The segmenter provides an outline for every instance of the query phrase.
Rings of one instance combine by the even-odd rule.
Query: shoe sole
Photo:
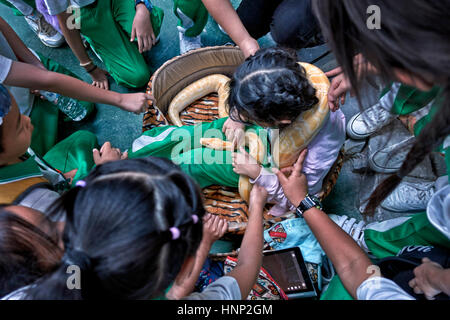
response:
[[[40,39],[41,42],[46,46],[52,48],[58,48],[62,46],[65,42],[65,41],[60,44],[55,45],[47,43],[44,41]]]
[[[371,136],[373,133],[362,135],[355,133],[353,129],[352,130],[352,126],[356,119],[360,114],[358,113],[351,118],[347,125],[346,132],[347,130],[347,134],[351,139],[358,140],[363,140]]]
[[[383,173],[390,174],[398,172],[398,170],[401,168],[388,168],[380,166],[375,162],[374,157],[377,153],[376,151],[373,155],[368,158],[368,163],[370,168],[374,171],[378,173]]]

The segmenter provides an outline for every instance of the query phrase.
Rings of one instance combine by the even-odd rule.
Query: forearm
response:
[[[195,285],[199,277],[204,264],[211,248],[211,243],[202,241],[196,253],[194,266],[192,270],[188,276],[184,278],[176,280],[169,293],[168,298],[172,300],[178,300],[183,298],[187,296],[193,292]]]
[[[316,208],[312,208],[304,213],[304,218],[323,249],[328,257],[332,262],[344,286],[352,296],[356,298],[356,291],[360,284],[372,274],[367,272],[372,263],[365,253],[350,236],[346,233],[337,225],[322,211]]]
[[[80,62],[81,64],[85,64],[91,60],[87,53],[82,41],[80,32],[77,28],[69,29],[67,26],[67,20],[70,16],[68,13],[64,12],[57,15],[60,27],[66,40],[73,52]]]
[[[62,74],[40,69],[32,65],[14,61],[7,78],[5,79],[4,83],[11,86],[15,86],[55,92],[69,97],[84,101],[113,105],[121,107],[122,99],[122,95],[116,92],[104,90],[88,84],[78,79]]]
[[[22,41],[6,21],[0,18],[0,30],[10,46],[18,60],[22,62],[32,64],[39,67],[42,67],[42,65],[38,58],[34,55]]]
[[[263,207],[261,204],[256,206],[250,206],[249,211],[249,219],[246,231],[241,244],[237,265],[228,275],[235,277],[238,281],[241,291],[242,299],[246,298],[254,284],[260,271],[262,261],[263,239],[263,219],[262,215]]]
[[[211,15],[216,21],[226,31],[230,37],[239,47],[243,47],[243,43],[248,40],[252,38],[246,29],[235,10],[232,6],[229,0],[201,0]]]

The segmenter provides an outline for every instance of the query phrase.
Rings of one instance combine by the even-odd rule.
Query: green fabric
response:
[[[375,257],[380,259],[391,256],[395,256],[400,250],[406,246],[414,245],[418,245],[442,247],[450,249],[450,240],[439,232],[428,220],[426,213],[420,213],[413,216],[402,224],[387,231],[382,232],[366,229],[364,233],[364,239],[370,251]],[[348,300],[353,298],[344,287],[338,276],[335,276],[327,289],[321,296],[321,300]]]
[[[209,130],[208,138],[218,138],[225,139],[222,129],[226,117],[212,122],[206,122],[192,126],[184,126],[179,128],[172,126],[158,127],[148,131],[143,134],[145,136],[156,137],[171,128],[175,128],[166,138],[161,141],[154,142],[136,152],[129,152],[129,158],[136,158],[150,156],[155,156],[169,159],[180,166],[182,170],[195,179],[202,188],[210,185],[217,184],[234,187],[238,185],[239,175],[233,172],[231,156],[231,152],[227,151],[218,151],[202,147],[200,143],[200,138],[205,137],[205,132]]]
[[[390,256],[396,255],[403,247],[411,245],[431,245],[441,247],[450,248],[450,240],[446,237],[430,223],[425,212],[424,213],[416,214],[404,223],[390,230],[383,232],[367,229],[364,236],[367,245],[371,252],[378,258],[384,258]]]
[[[30,115],[32,125],[33,123],[34,129],[32,134],[31,147],[37,154],[41,155],[46,153],[58,142],[58,128],[59,110],[51,103],[45,100],[39,98],[35,98],[31,114]]]
[[[33,177],[42,176],[42,174],[37,163],[33,160],[35,159],[31,157],[24,161],[14,164],[8,166],[0,167],[0,183],[7,183],[11,182],[25,178]]]
[[[201,0],[174,0],[174,13],[178,18],[178,26],[182,27],[187,28],[185,35],[189,37],[195,37],[201,34],[207,23],[209,15],[207,10],[204,6]],[[192,26],[184,26],[178,14],[177,9],[179,9],[188,17],[192,20]]]
[[[51,102],[35,97],[32,111],[30,115],[31,121],[34,127],[32,138],[31,148],[38,154],[41,155],[46,154],[58,141],[58,132],[59,110]],[[38,53],[39,58],[47,70],[67,75],[79,79],[77,76],[56,62]],[[91,113],[95,108],[95,104],[88,102],[80,101],[80,104],[87,109],[87,114]]]
[[[96,136],[93,134],[87,131],[80,130],[55,145],[43,158],[46,162],[56,169],[64,173],[68,172],[75,169],[78,169],[71,186],[74,186],[77,181],[82,179],[88,175],[91,169],[95,166],[92,150],[99,147]]]
[[[114,0],[101,0],[80,9],[81,32],[104,62],[107,70],[118,84],[128,87],[135,88],[139,88],[147,85],[151,75],[149,69],[143,56],[139,51],[136,41],[130,42],[133,21],[136,13],[134,1]],[[153,27],[156,35],[156,31],[160,30],[164,14],[164,12],[155,6],[151,16]]]
[[[11,8],[14,14],[14,15],[19,16],[23,16],[23,14],[16,8],[10,3],[6,0],[0,0],[0,4],[1,3]],[[33,8],[36,9],[36,7],[35,0],[21,0],[26,3]]]
[[[427,92],[424,92],[412,87],[405,85],[401,85],[391,110],[391,113],[398,115],[406,115],[416,111],[424,107],[430,103],[434,99],[435,99],[440,89],[439,87],[435,87],[431,90]]]
[[[183,171],[195,179],[201,188],[216,184],[231,187],[238,187],[239,175],[233,171],[232,160],[230,151],[219,151],[203,147],[200,143],[200,138],[219,138],[225,140],[226,138],[222,131],[223,124],[228,118],[224,118],[213,121],[201,123],[194,126],[188,126],[178,127],[172,126],[158,127],[145,132],[142,136],[155,137],[174,127],[173,131],[160,141],[156,141],[144,147],[136,152],[129,152],[129,158],[136,158],[150,156],[155,156],[169,159],[180,166]],[[263,128],[255,126],[251,126],[246,130],[255,130],[257,134]]]

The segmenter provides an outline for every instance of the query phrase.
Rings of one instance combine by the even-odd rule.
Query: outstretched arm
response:
[[[174,283],[174,284],[166,296],[168,299],[175,300],[181,299],[191,294],[200,275],[200,273],[209,253],[214,242],[222,237],[227,230],[228,225],[225,219],[221,219],[216,215],[207,214],[203,220],[203,236],[199,247],[196,252],[194,267],[187,277],[177,278]]]
[[[356,292],[361,283],[372,275],[368,270],[372,263],[365,253],[352,238],[330,219],[326,213],[316,208],[311,208],[304,213],[303,217],[319,242],[328,257],[332,262],[344,286],[353,297],[356,298]],[[291,202],[297,207],[306,196],[308,190],[306,177],[302,172],[302,167],[307,151],[304,150],[297,161],[289,178],[288,178],[281,172],[277,170],[273,171],[277,174],[285,194]]]
[[[25,63],[31,64],[37,67],[44,69],[44,67],[37,57],[31,52],[5,20],[2,18],[0,18],[0,30],[10,46],[18,60]]]
[[[11,69],[7,77],[4,82],[6,85],[44,90],[54,92],[80,100],[117,106],[127,111],[138,113],[143,112],[147,106],[147,101],[154,99],[151,95],[145,93],[125,94],[121,94],[116,92],[104,90],[90,85],[78,79],[62,74],[49,71],[26,63],[13,61]]]
[[[93,70],[94,66],[90,58],[87,53],[82,41],[80,31],[75,28],[69,28],[67,22],[70,18],[70,14],[66,12],[61,12],[57,16],[61,30],[66,40],[73,52],[80,62],[80,66],[85,66],[86,71],[89,73],[92,78],[93,82],[92,84],[100,88],[108,90],[109,86],[107,76],[107,72],[97,67]]]
[[[235,278],[239,285],[242,299],[246,299],[256,281],[259,274],[262,262],[263,238],[263,210],[267,197],[267,191],[260,186],[254,185],[250,196],[249,215],[248,225],[243,238],[238,258],[237,266],[229,273],[227,275]]]
[[[202,0],[209,13],[225,30],[231,38],[241,49],[246,57],[253,55],[259,48],[258,42],[253,38],[250,35],[244,26],[238,15],[232,6],[229,0]]]

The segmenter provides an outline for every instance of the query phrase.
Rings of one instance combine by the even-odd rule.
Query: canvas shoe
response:
[[[410,212],[425,211],[429,201],[435,192],[435,182],[429,182],[417,179],[417,181],[402,181],[399,185],[380,205],[383,209],[395,212]]]
[[[365,110],[354,115],[350,120],[347,125],[347,133],[350,138],[357,140],[361,140],[366,138],[370,136],[375,133],[395,119],[396,115],[391,114],[390,112],[385,109],[378,103],[373,106]]]
[[[45,19],[43,15],[36,11],[31,15],[24,17],[26,21],[32,30],[36,33],[38,37],[44,45],[54,48],[59,47],[65,42],[64,36],[51,26]]]
[[[329,214],[329,217],[340,227],[355,240],[355,242],[366,252],[370,252],[364,240],[364,232],[366,224],[364,221],[357,222],[356,218],[351,218],[345,215],[341,215]]]
[[[193,26],[194,22],[178,8],[177,9],[178,16],[179,16],[183,26],[176,26],[179,32],[180,54],[183,54],[189,51],[203,47],[202,46],[201,35],[194,37],[189,37],[185,35],[186,30]]]
[[[384,148],[378,150],[369,156],[368,162],[370,168],[376,172],[380,173],[384,173],[388,174],[397,172],[401,167],[407,155],[411,148],[414,141],[416,137],[412,136],[404,140]]]
[[[189,37],[185,35],[185,30],[183,27],[177,26],[177,28],[179,32],[180,54],[183,54],[192,50],[194,50],[202,47],[201,37],[200,35],[196,37]]]

